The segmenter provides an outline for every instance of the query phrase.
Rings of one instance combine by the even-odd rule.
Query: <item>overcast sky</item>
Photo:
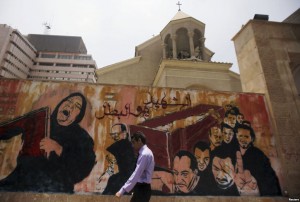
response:
[[[0,0],[0,24],[6,24],[18,30],[24,35],[31,34],[44,34],[45,29],[43,23],[48,22],[51,26],[50,34],[55,35],[60,35],[81,36],[83,39],[88,51],[96,61],[99,68],[134,57],[135,47],[160,33],[160,32],[175,15],[178,11],[177,0],[64,0]],[[234,45],[231,39],[240,29],[243,24],[245,24],[257,14],[264,14],[269,15],[269,21],[276,21],[280,22],[290,15],[300,7],[300,0],[181,0],[181,10],[185,13],[204,23],[206,27],[205,35],[206,39],[205,46],[215,53],[211,61],[233,63],[232,71],[239,73]]]

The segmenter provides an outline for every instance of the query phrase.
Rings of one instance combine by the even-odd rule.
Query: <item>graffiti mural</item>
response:
[[[140,130],[147,136],[147,144],[154,154],[155,160],[155,168],[151,185],[153,194],[162,195],[208,195],[235,196],[250,195],[254,196],[281,195],[280,183],[282,179],[281,169],[264,96],[259,94],[205,91],[129,86],[116,86],[76,83],[35,82],[31,81],[0,80],[0,191],[9,191],[60,192],[71,193],[91,193],[107,195],[114,195],[128,179],[135,168],[137,157],[131,143],[131,134]]]

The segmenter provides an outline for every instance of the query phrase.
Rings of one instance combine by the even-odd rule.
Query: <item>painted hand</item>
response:
[[[63,149],[61,145],[60,145],[55,141],[47,137],[43,139],[42,139],[40,143],[40,149],[44,150],[47,156],[47,158],[48,158],[51,152],[54,151],[59,157],[61,154]]]
[[[243,165],[243,161],[242,156],[240,151],[237,151],[236,155],[237,159],[236,168],[236,174],[234,180],[237,187],[240,193],[240,195],[247,195],[258,196],[260,195],[256,179],[252,176],[249,170],[244,170]]]

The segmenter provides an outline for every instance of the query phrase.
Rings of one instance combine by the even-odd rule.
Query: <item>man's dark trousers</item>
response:
[[[134,188],[133,193],[133,195],[130,201],[131,202],[149,202],[151,197],[151,185],[147,183],[137,183]]]

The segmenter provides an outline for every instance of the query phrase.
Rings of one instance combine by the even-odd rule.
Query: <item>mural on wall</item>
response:
[[[206,91],[128,86],[111,86],[76,83],[63,83],[8,80],[0,80],[0,191],[9,191],[60,192],[71,193],[94,193],[108,195],[114,195],[127,180],[135,168],[136,154],[132,147],[130,135],[137,131],[141,131],[147,136],[147,144],[155,155],[155,168],[151,185],[154,194],[161,195],[221,195],[228,196],[251,195],[257,196],[274,195],[281,195],[280,183],[282,179],[281,168],[277,154],[267,109],[263,95],[257,94]]]

